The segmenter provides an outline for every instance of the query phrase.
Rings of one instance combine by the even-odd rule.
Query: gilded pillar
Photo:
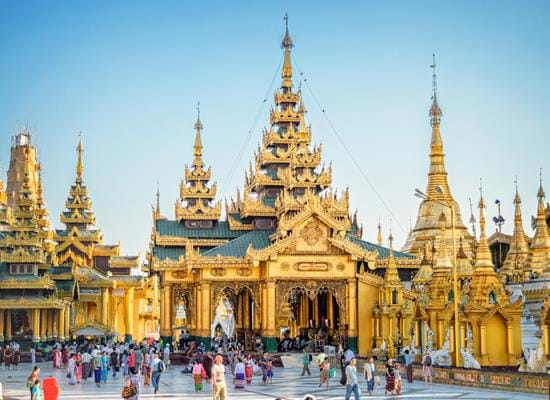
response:
[[[195,335],[200,337],[202,334],[203,329],[202,316],[202,294],[200,285],[199,284],[196,288],[196,303],[195,301],[196,307],[195,311],[196,315],[196,320],[197,322]]]
[[[47,331],[47,337],[48,341],[52,341],[55,339],[54,334],[54,317],[55,309],[51,309],[47,310],[47,322],[48,320],[47,326],[48,324]]]
[[[487,325],[485,324],[481,324],[480,327],[480,336],[481,358],[481,366],[488,365],[487,343]]]
[[[44,342],[47,341],[47,335],[48,309],[41,309],[40,312],[40,331],[39,329],[40,335],[40,341]]]
[[[508,361],[510,365],[514,365],[515,361],[516,361],[514,349],[513,323],[509,322],[506,324],[507,334],[507,345]]]
[[[205,339],[207,347],[210,345],[210,336],[211,314],[211,286],[210,282],[202,282],[201,285],[202,307],[201,314],[202,312],[202,329],[201,336]]]
[[[327,315],[326,317],[329,321],[329,328],[334,328],[334,320],[333,311],[334,313],[333,306],[333,296],[331,292],[327,292]]]
[[[101,320],[100,320],[103,325],[108,326],[108,311],[109,293],[109,289],[107,288],[102,288],[101,291]]]
[[[276,282],[273,280],[268,280],[266,284],[266,297],[268,313],[267,316],[267,328],[265,333],[266,339],[266,351],[276,351],[277,347],[276,342],[276,338],[278,335],[276,328]]]
[[[11,341],[12,337],[12,313],[10,309],[6,309],[6,320],[5,331],[4,340],[7,341]],[[38,332],[34,335],[38,336]],[[33,328],[33,335],[34,333],[34,326]]]
[[[243,290],[243,312],[244,316],[243,321],[243,328],[246,329],[250,329],[251,325],[250,316],[250,298],[248,290],[244,289],[246,290]]]
[[[262,336],[268,336],[266,335],[267,327],[267,315],[269,311],[268,312],[267,296],[266,285],[262,283],[261,288],[261,295],[262,299],[261,303],[262,307],[262,328],[261,326],[262,332]]]
[[[243,328],[244,325],[243,320],[243,295],[241,292],[237,297],[237,301],[236,320],[236,327],[239,329]]]
[[[57,340],[58,336],[59,338],[58,327],[58,311],[57,309],[53,309],[51,310],[52,326],[52,336],[53,336],[52,340]]]
[[[358,336],[357,331],[357,284],[355,279],[349,279],[347,284],[348,292],[348,316],[349,314],[348,323],[348,347],[357,353],[358,348],[357,345],[358,341],[357,336]]]
[[[35,309],[28,311],[30,312],[32,316],[33,325],[33,334],[32,339],[33,343],[38,343],[40,340],[41,336],[41,310],[39,309]],[[9,316],[12,313],[8,313]]]
[[[60,342],[65,340],[66,333],[65,330],[65,308],[63,308],[58,310],[58,339]]]
[[[465,348],[466,346],[465,340],[466,336],[466,326],[463,324],[461,324],[460,327],[460,331],[461,347]]]
[[[0,310],[0,343],[3,343],[4,341],[4,329],[5,325],[4,324],[5,314],[5,310],[1,309]]]
[[[70,340],[70,328],[71,310],[71,306],[66,304],[65,309],[65,313],[64,318],[65,316],[64,327],[65,339],[66,341]]]
[[[130,342],[132,338],[134,330],[134,289],[135,288],[131,287],[126,290],[125,297],[125,310],[126,322],[125,320],[126,328],[125,341]]]

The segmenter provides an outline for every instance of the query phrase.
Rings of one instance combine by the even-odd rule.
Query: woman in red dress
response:
[[[77,383],[80,383],[82,379],[82,371],[83,373],[82,364],[82,358],[80,353],[77,353],[75,357],[76,365],[76,372],[75,372]]]

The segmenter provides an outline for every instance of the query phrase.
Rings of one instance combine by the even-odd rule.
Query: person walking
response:
[[[10,370],[11,362],[12,362],[13,352],[10,346],[11,345],[6,345],[4,351],[3,355],[4,357],[5,368],[9,371]]]
[[[423,357],[422,360],[422,373],[426,384],[432,384],[433,369],[431,356],[426,352]]]
[[[410,352],[408,348],[407,350],[406,348],[404,357],[405,359],[406,374],[408,383],[413,383],[413,365],[414,357]]]
[[[246,382],[247,384],[251,384],[252,383],[253,373],[253,366],[254,368],[253,361],[251,355],[248,355],[248,357],[245,364],[245,370]]]
[[[34,367],[36,364],[36,347],[34,346],[32,346],[30,350],[31,354],[31,358],[32,366]]]
[[[312,356],[308,352],[306,347],[304,347],[302,357],[303,367],[302,371],[301,376],[304,376],[307,371],[308,376],[312,376],[310,371],[309,366],[312,360]]]
[[[101,366],[101,356],[98,351],[97,353],[96,351],[96,355],[93,360],[94,376],[94,380],[97,386],[100,387],[102,371]]]
[[[194,382],[194,386],[195,392],[198,392],[203,390],[203,380],[206,375],[204,368],[200,360],[201,359],[195,359],[192,370],[192,377]]]
[[[12,363],[14,367],[14,370],[17,370],[21,359],[21,354],[20,349],[18,344],[17,344],[14,349],[12,359]]]
[[[330,388],[329,387],[330,369],[330,364],[328,358],[325,358],[325,359],[322,365],[320,375],[320,380],[319,387],[320,387],[324,384],[326,385],[326,389]]]
[[[213,400],[226,400],[227,392],[226,384],[225,379],[225,369],[223,365],[223,359],[221,355],[217,355],[215,359],[215,363],[212,369],[212,384],[213,388],[212,390],[213,396]]]
[[[151,359],[149,355],[150,354],[145,354],[143,363],[142,364],[141,368],[141,372],[143,376],[143,383],[145,387],[150,386],[151,378]]]
[[[132,392],[136,393],[130,397],[126,397],[127,400],[139,400],[139,394],[140,378],[137,370],[134,366],[129,369],[129,374],[125,379],[125,389],[126,387],[130,387],[132,388]]]
[[[27,379],[27,387],[29,388],[30,392],[31,400],[33,400],[33,389],[35,385],[35,382],[40,379],[39,378],[40,369],[38,366],[34,366],[33,370],[31,374]]]
[[[236,389],[244,389],[245,387],[245,365],[240,357],[238,357],[236,365],[235,363],[234,380],[234,385]]]
[[[364,368],[364,376],[367,381],[367,387],[368,395],[371,396],[374,389],[375,379],[375,366],[373,357],[370,357],[367,363],[365,363]]]
[[[154,392],[156,395],[159,391],[159,388],[161,375],[164,371],[165,370],[165,366],[164,361],[160,360],[159,356],[157,352],[156,352],[154,353],[153,354],[153,361],[151,366],[152,372],[152,384],[154,388]]]
[[[118,349],[113,349],[111,353],[110,354],[110,366],[112,370],[112,378],[116,377],[117,372],[119,369],[119,354],[117,350]]]
[[[82,361],[82,377],[84,381],[88,381],[86,380],[90,377],[92,370],[92,357],[90,353],[88,352],[84,352],[81,357]]]
[[[385,394],[389,394],[387,393],[394,394],[395,390],[395,374],[393,365],[393,361],[390,357],[386,365],[386,379]]]
[[[53,368],[61,368],[62,356],[61,352],[59,348],[60,347],[56,347],[53,352],[52,360]]]
[[[110,359],[106,353],[104,350],[100,358],[101,366],[101,380],[103,383],[107,383],[107,380],[109,371],[109,367]]]
[[[40,380],[38,379],[37,378],[34,382],[32,387],[31,388],[31,400],[43,400],[43,395],[42,390],[40,386]]]
[[[67,376],[69,379],[69,383],[70,385],[74,385],[77,383],[76,378],[76,361],[74,355],[70,355],[72,356],[68,359],[67,366]]]
[[[402,382],[400,372],[400,366],[395,360],[393,364],[394,369],[395,385],[395,394],[400,395],[402,388]]]
[[[352,357],[349,362],[349,363],[346,367],[345,371],[346,381],[346,391],[345,400],[349,400],[353,392],[355,400],[360,400],[360,394],[358,382],[357,378],[356,359],[355,357]]]

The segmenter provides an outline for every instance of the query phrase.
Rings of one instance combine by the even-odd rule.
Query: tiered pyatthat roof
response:
[[[240,218],[253,222],[258,219],[263,219],[262,224],[255,223],[256,228],[265,229],[274,229],[275,218],[280,218],[281,214],[299,210],[302,206],[299,199],[309,191],[316,195],[331,185],[332,176],[331,167],[319,169],[321,161],[321,145],[310,149],[311,139],[311,128],[306,124],[305,117],[306,111],[300,90],[294,91],[292,76],[291,50],[293,45],[287,26],[282,45],[284,56],[281,87],[274,94],[274,106],[270,112],[270,126],[264,132],[262,142],[255,155],[255,163],[246,174],[243,201],[238,196],[236,206],[229,211],[240,213]],[[325,199],[326,205],[344,218],[348,218],[348,195],[347,190],[340,200],[332,194],[327,195]]]
[[[524,268],[524,272],[534,277],[550,277],[550,236],[549,236],[545,213],[545,193],[542,184],[542,177],[537,195],[538,199],[537,215],[535,223],[535,233],[530,245]]]
[[[3,249],[2,253],[1,260],[7,264],[21,264],[42,265],[46,263],[46,259],[44,255],[42,239],[40,237],[40,230],[36,199],[30,187],[29,170],[26,167],[24,180],[19,192],[14,213],[14,221],[6,235],[2,240],[0,245]],[[26,274],[31,271],[25,271]]]
[[[409,233],[406,243],[401,250],[421,256],[425,243],[439,237],[439,219],[442,212],[446,214],[447,228],[450,228],[452,224],[450,208],[444,204],[452,204],[455,212],[455,227],[456,237],[463,237],[466,244],[464,250],[467,255],[471,254],[470,244],[473,239],[462,221],[460,207],[453,197],[448,182],[444,159],[443,143],[440,128],[440,122],[442,114],[437,97],[437,86],[435,70],[435,59],[434,57],[433,70],[433,89],[432,102],[429,113],[431,122],[432,131],[429,158],[430,162],[426,192],[427,196],[420,204],[415,226]],[[451,229],[447,229],[445,239],[449,247],[452,242]]]
[[[95,224],[95,216],[92,210],[92,203],[90,199],[88,189],[83,180],[83,144],[81,138],[77,147],[77,157],[76,176],[75,183],[71,186],[68,197],[65,203],[66,209],[60,214],[60,221],[65,225],[65,229],[56,231],[55,240],[59,243],[56,249],[58,257],[60,263],[73,263],[80,266],[93,266],[93,247],[103,242],[100,230],[94,228]]]
[[[42,166],[39,162],[38,167],[38,177],[36,197],[36,209],[35,213],[37,217],[37,221],[40,231],[39,236],[43,243],[43,248],[46,256],[49,263],[55,265],[57,264],[57,260],[55,252],[55,244],[53,240],[53,232],[50,228],[50,222],[48,216],[49,214],[47,206],[44,199],[42,180]]]
[[[202,147],[201,132],[203,127],[200,117],[200,110],[195,125],[194,159],[191,168],[185,166],[185,180],[180,183],[180,198],[176,203],[175,210],[176,218],[179,222],[184,221],[190,227],[196,227],[211,228],[214,221],[219,219],[221,212],[221,202],[214,203],[216,192],[216,183],[212,184],[209,188],[208,184],[211,178],[211,166],[206,170],[202,157]]]
[[[514,229],[510,243],[510,247],[502,267],[499,272],[500,274],[510,278],[512,282],[518,283],[523,281],[523,265],[527,257],[528,251],[528,245],[526,236],[523,227],[521,208],[521,200],[516,185],[516,191],[513,203],[515,207],[514,225]]]

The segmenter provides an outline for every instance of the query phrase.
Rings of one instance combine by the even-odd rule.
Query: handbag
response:
[[[332,366],[329,370],[329,376],[330,378],[334,378],[336,375],[336,369],[333,367]]]
[[[125,399],[130,398],[136,395],[137,394],[137,390],[135,385],[133,384],[128,385],[130,386],[125,386],[122,391],[121,396],[121,397]]]

